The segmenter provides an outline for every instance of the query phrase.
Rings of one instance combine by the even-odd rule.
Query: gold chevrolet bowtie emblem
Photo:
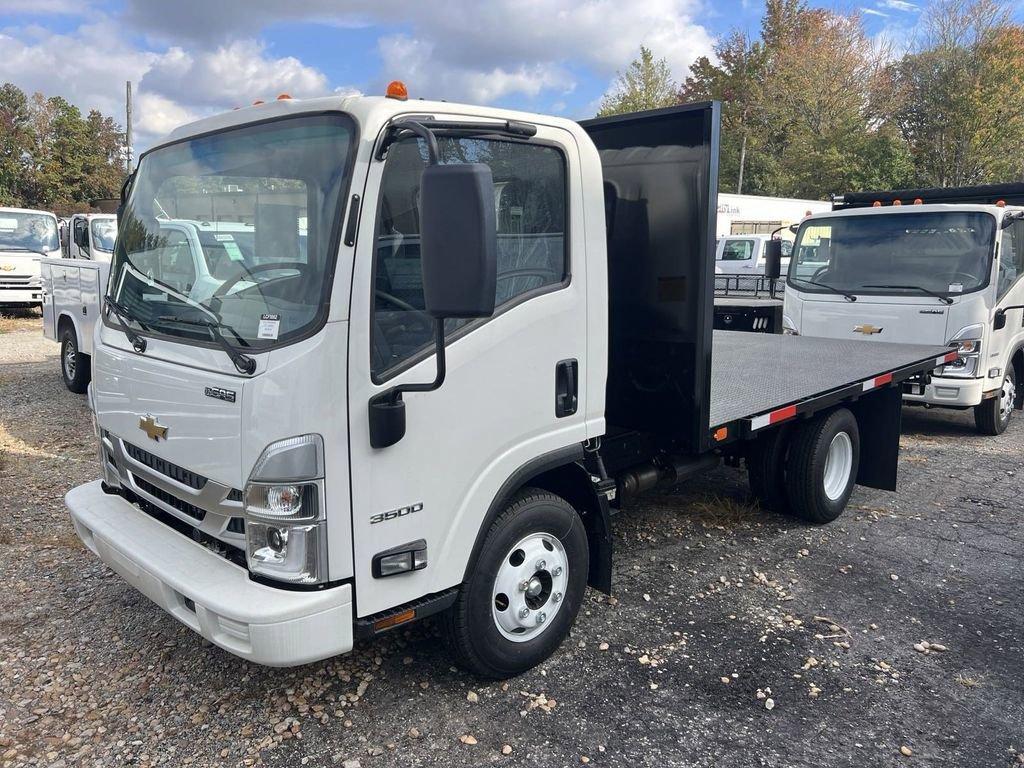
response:
[[[12,264],[2,264],[4,265],[0,265],[0,270],[7,271],[14,271],[16,268],[16,266]]]
[[[156,418],[148,414],[139,420],[139,428],[143,430],[149,437],[155,441],[159,441],[160,437],[166,439],[166,435],[168,427],[161,425],[157,422]]]
[[[872,335],[882,333],[883,328],[874,326],[870,324],[862,324],[854,326],[853,331],[859,333],[866,335]]]

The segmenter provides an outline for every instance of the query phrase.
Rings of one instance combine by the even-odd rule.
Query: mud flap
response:
[[[899,386],[888,386],[864,396],[850,407],[857,420],[860,433],[860,463],[856,482],[860,485],[895,492],[897,484],[899,445],[901,431],[902,393]]]

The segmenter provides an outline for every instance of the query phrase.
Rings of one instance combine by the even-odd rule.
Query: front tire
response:
[[[523,673],[547,659],[560,645],[574,623],[586,589],[589,565],[587,535],[580,516],[564,499],[540,489],[528,488],[518,491],[488,530],[476,564],[443,621],[447,644],[458,665],[484,678],[504,679]]]
[[[859,466],[860,439],[857,420],[849,410],[842,408],[801,425],[793,438],[787,463],[786,484],[791,510],[797,517],[814,524],[823,524],[835,520],[845,508],[855,484]]]
[[[1007,370],[999,394],[995,397],[985,400],[974,408],[974,414],[977,431],[982,435],[995,436],[1002,434],[1008,427],[1012,414],[1016,397],[1016,388],[1017,384],[1014,370],[1011,365]]]
[[[75,330],[71,327],[66,327],[63,331],[61,339],[61,370],[63,379],[67,389],[74,393],[81,394],[86,392],[91,374],[91,361],[89,356],[82,353],[79,349]]]

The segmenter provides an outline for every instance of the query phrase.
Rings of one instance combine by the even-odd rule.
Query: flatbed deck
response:
[[[713,336],[710,405],[710,424],[713,428],[841,390],[875,378],[916,366],[922,371],[936,367],[937,359],[949,353],[949,348],[926,345],[895,344],[856,340],[842,340],[728,331],[714,331]]]

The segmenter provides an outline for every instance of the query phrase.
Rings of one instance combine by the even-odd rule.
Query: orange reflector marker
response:
[[[893,206],[901,206],[903,202],[899,199],[894,199],[892,203]]]
[[[285,93],[281,93],[275,98],[278,100],[291,100],[292,98],[289,94]]]
[[[404,83],[400,81],[396,80],[389,83],[386,89],[386,97],[404,101],[408,99],[408,92]]]
[[[253,106],[256,106],[261,105],[265,103],[263,100],[256,100],[253,102]]]
[[[882,205],[881,201],[877,200],[872,203],[872,207],[882,207]]]
[[[392,627],[412,621],[416,615],[415,609],[408,609],[388,617],[383,618],[374,622],[373,627],[375,632],[379,632]]]
[[[1004,207],[1007,205],[1006,204],[1005,200],[999,200],[995,203],[997,207]]]
[[[725,440],[728,436],[728,427],[718,427],[713,434],[714,439],[717,441],[721,441]]]
[[[923,202],[922,198],[915,198],[913,202],[914,205],[921,205],[924,203]]]

